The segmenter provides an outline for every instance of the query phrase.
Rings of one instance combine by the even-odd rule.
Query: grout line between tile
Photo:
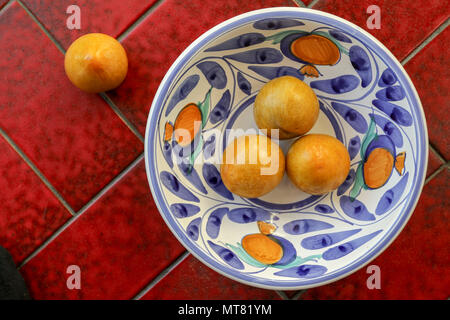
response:
[[[65,50],[52,34],[48,31],[45,27],[31,11],[23,4],[21,0],[16,0],[27,13],[32,19],[36,23],[37,23],[40,28],[48,37],[63,54],[65,54]]]
[[[145,140],[144,138],[138,130],[125,116],[106,93],[98,93],[113,110],[116,114],[124,123],[135,135],[143,144]]]
[[[442,163],[446,163],[446,160],[445,159],[434,146],[430,143],[429,144],[429,148],[439,159]]]
[[[319,0],[313,0],[307,7],[307,8],[311,8],[317,4],[318,1],[319,3]]]
[[[0,8],[0,14],[4,12],[2,11],[6,11],[8,7],[9,8],[11,6],[14,1],[15,0],[11,0],[7,2],[4,6]]]
[[[400,63],[404,66],[422,50],[429,43],[435,38],[443,31],[445,30],[450,23],[450,18],[447,18],[446,21],[441,24],[438,28],[434,30],[430,36],[429,36],[421,43],[405,58]]]
[[[76,216],[78,216],[82,214],[86,211],[100,198],[112,188],[126,175],[138,165],[140,161],[144,158],[144,153],[142,153],[131,163],[120,173],[116,176],[99,192],[84,205],[76,214]]]
[[[78,216],[76,215],[75,215],[67,221],[60,227],[47,239],[37,248],[28,256],[23,260],[17,268],[19,270],[27,263],[45,248],[50,243],[62,233],[69,226],[76,220],[77,220]]]
[[[289,300],[289,299],[285,292],[278,290],[273,290],[284,300]]]
[[[116,39],[120,42],[126,38],[136,27],[152,13],[161,5],[164,0],[158,0],[138,18],[122,33]]]
[[[47,187],[60,202],[73,216],[75,213],[71,206],[70,206],[56,189],[49,181],[45,176],[20,148],[9,136],[1,127],[0,130],[0,134],[16,152],[23,160],[33,171],[39,178]]]
[[[174,269],[191,254],[187,251],[183,253],[173,262],[159,274],[135,296],[132,300],[139,300],[149,291],[159,282]]]
[[[297,6],[305,8],[303,7],[307,7],[306,6],[303,2],[304,1],[298,0],[292,0]]]
[[[440,165],[442,166],[440,167],[427,178],[426,179],[424,183],[425,186],[428,182],[429,182],[441,172],[447,167],[447,164],[442,164],[444,165]]]
[[[301,290],[296,293],[291,299],[292,300],[299,300],[302,296],[305,292],[306,294],[307,289],[303,289],[305,290]]]
[[[28,262],[40,252],[64,231],[73,223],[97,201],[102,196],[107,192],[116,184],[128,173],[144,158],[144,154],[142,153],[126,168],[112,180],[98,193],[76,213],[73,213],[73,217],[71,218],[59,228],[45,241],[37,248],[25,259],[22,262],[17,268],[20,269]],[[1,128],[0,131],[1,134]]]

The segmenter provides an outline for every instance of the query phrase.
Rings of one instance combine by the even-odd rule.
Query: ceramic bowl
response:
[[[199,260],[223,275],[249,285],[278,290],[296,290],[322,285],[344,277],[366,265],[388,247],[408,221],[419,198],[426,172],[428,151],[426,122],[417,92],[402,66],[382,44],[362,29],[336,16],[314,10],[295,8],[270,8],[251,12],[232,18],[211,29],[196,40],[179,56],[162,81],[152,104],[146,129],[145,144],[146,169],[152,194],[162,216],[174,235]],[[273,191],[259,198],[247,199],[231,193],[222,182],[220,175],[220,158],[231,136],[259,132],[253,117],[253,104],[260,88],[270,80],[283,75],[291,75],[304,81],[312,87],[319,99],[320,115],[310,133],[323,133],[334,136],[346,146],[351,158],[351,169],[346,181],[336,190],[320,196],[303,193],[292,184],[286,175]],[[283,249],[281,259],[271,264],[264,263],[242,245],[242,239],[249,234],[259,234],[255,246],[274,243]],[[384,184],[375,186],[370,184],[377,167],[387,168]],[[303,45],[314,51],[319,41],[326,49],[320,58],[309,54]],[[284,153],[295,139],[278,141]],[[193,137],[184,137],[178,132],[189,132]],[[261,224],[269,227],[270,233],[260,229]],[[374,152],[382,155],[368,161]],[[292,44],[297,41],[297,51]]]

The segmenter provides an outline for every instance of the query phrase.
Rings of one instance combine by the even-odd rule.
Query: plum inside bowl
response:
[[[362,29],[338,17],[315,10],[295,8],[272,8],[250,12],[225,21],[202,35],[183,52],[168,71],[155,96],[148,119],[145,141],[146,168],[151,191],[162,216],[174,235],[198,259],[221,274],[246,284],[269,289],[296,290],[322,285],[344,277],[368,264],[392,242],[406,224],[415,207],[423,185],[427,165],[428,145],[426,122],[417,92],[402,66],[382,44]],[[335,137],[345,145],[351,157],[350,173],[344,183],[335,190],[323,195],[312,195],[301,192],[285,175],[280,184],[271,192],[259,198],[244,198],[231,193],[222,182],[220,174],[220,158],[231,137],[259,132],[253,117],[253,107],[256,95],[266,82],[284,75],[290,75],[305,81],[316,92],[320,107],[319,118],[309,133],[324,133]],[[282,256],[270,264],[254,255],[254,249],[270,255],[273,249],[282,247]],[[373,183],[377,165],[389,168],[377,185]],[[278,141],[285,153],[295,139]],[[243,239],[252,235],[252,245],[243,245]],[[184,137],[178,132],[188,132]]]

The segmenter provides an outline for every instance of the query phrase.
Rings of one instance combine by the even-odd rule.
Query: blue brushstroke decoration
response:
[[[252,64],[268,64],[281,62],[283,58],[282,54],[277,50],[273,48],[261,48],[224,56],[224,58],[231,59],[240,62]]]
[[[376,107],[381,111],[388,115],[393,121],[400,125],[405,126],[411,126],[413,121],[411,116],[410,113],[401,107],[392,103],[385,101],[377,99],[372,101],[372,104]]]
[[[216,192],[222,196],[230,200],[234,200],[234,198],[231,192],[227,189],[223,183],[221,178],[220,173],[217,168],[213,165],[208,163],[205,163],[202,169],[203,177],[208,185]]]
[[[162,151],[163,155],[170,168],[173,168],[172,151],[172,146],[170,142],[169,141],[165,141],[163,142]]]
[[[246,33],[233,38],[212,47],[206,49],[205,52],[218,51],[228,50],[235,49],[239,49],[247,47],[264,42],[266,38],[263,34],[259,33]]]
[[[387,68],[382,74],[378,82],[378,84],[380,87],[384,87],[392,85],[397,82],[397,78],[395,74],[393,73],[391,69]]]
[[[205,61],[196,65],[201,71],[204,75],[211,86],[217,89],[221,89],[225,88],[227,82],[227,78],[224,69],[217,63],[213,61]]]
[[[330,122],[333,128],[335,133],[335,136],[340,142],[344,143],[342,131],[341,130],[339,124],[336,119],[333,113],[327,108],[325,106],[322,102],[322,101],[319,100],[319,107],[322,112],[326,115]]]
[[[322,221],[310,219],[298,219],[300,220],[295,220],[287,223],[283,226],[283,230],[287,233],[293,235],[297,235],[320,230],[332,228],[334,227],[333,225]]]
[[[284,66],[280,66],[282,67],[277,67],[277,71],[276,73],[277,77],[286,76],[292,76],[302,80],[304,79],[305,75],[300,73],[298,69],[292,67]]]
[[[200,77],[199,75],[194,74],[185,79],[178,88],[177,88],[168,104],[166,109],[165,116],[166,116],[171,112],[178,102],[179,102],[185,99],[194,88],[195,88],[199,81]]]
[[[163,185],[170,191],[175,195],[187,201],[200,202],[200,200],[190,191],[182,185],[174,175],[166,171],[162,171],[160,174],[160,180]]]
[[[310,85],[311,87],[330,94],[340,94],[352,91],[359,86],[360,81],[356,76],[352,75],[343,75],[332,79],[311,81]]]
[[[189,238],[195,241],[197,241],[199,237],[201,220],[203,220],[199,217],[190,222],[186,229],[186,233]]]
[[[234,268],[241,270],[245,268],[243,264],[235,254],[230,250],[214,243],[212,241],[208,240],[207,242],[213,251],[214,250],[225,263]]]
[[[381,100],[386,101],[399,101],[405,98],[406,94],[404,90],[401,86],[390,86],[380,90],[376,93],[376,97]]]
[[[344,195],[340,198],[340,204],[345,214],[350,217],[357,220],[362,221],[371,221],[375,220],[375,216],[369,212],[363,203],[356,199],[352,201],[351,197]]]
[[[208,218],[206,225],[206,231],[209,237],[213,239],[217,238],[219,234],[220,229],[223,217],[227,214],[228,214],[229,210],[228,208],[224,207],[225,208],[220,208],[216,209],[212,212]]]
[[[358,136],[354,136],[356,137],[351,138],[349,142],[348,149],[349,154],[350,156],[350,160],[354,159],[355,157],[358,153],[360,149],[361,143],[360,137]]]
[[[253,24],[254,29],[265,30],[274,30],[291,27],[304,25],[304,23],[296,20],[285,18],[267,18],[269,19],[264,19],[257,21]]]
[[[403,138],[401,133],[399,129],[391,122],[382,116],[376,114],[372,114],[371,116],[374,120],[377,125],[382,129],[385,134],[391,138],[396,147],[402,147],[403,145]]]
[[[193,164],[190,163],[188,159],[184,159],[180,161],[178,161],[178,166],[184,177],[195,187],[201,192],[205,194],[207,194],[208,193],[201,180],[196,170],[193,165]]]
[[[229,90],[227,89],[222,95],[221,99],[218,102],[212,110],[210,114],[210,120],[212,124],[214,124],[224,120],[228,117],[231,107],[230,103],[231,99],[231,95]]]
[[[172,152],[176,159],[174,160],[177,161],[183,161],[183,159],[189,156],[192,152],[190,144],[188,147],[190,148],[185,148],[179,145],[175,139],[174,139],[171,146]]]
[[[274,203],[262,200],[259,198],[249,198],[250,201],[255,204],[259,206],[262,206],[268,209],[275,210],[289,210],[302,208],[308,205],[313,203],[321,197],[320,195],[312,196],[312,195],[304,199],[294,202],[281,204],[279,203]],[[273,218],[276,219],[276,217]]]
[[[213,134],[206,140],[203,146],[203,156],[206,160],[210,158],[215,154],[216,142],[216,138],[215,134]]]
[[[381,232],[383,230],[379,230],[368,235],[352,240],[348,242],[335,247],[329,249],[323,253],[323,259],[328,260],[335,260],[347,255],[355,250],[362,245],[369,241]]]
[[[364,133],[367,131],[368,127],[367,121],[365,119],[359,112],[341,103],[335,102],[331,102],[332,107],[337,111],[350,126],[358,132],[360,133]]]
[[[325,204],[317,204],[314,209],[318,212],[326,214],[334,212],[334,209],[329,206]]]
[[[276,266],[280,266],[287,265],[295,260],[297,256],[297,253],[295,248],[291,242],[281,237],[273,235],[269,235],[268,237],[277,242],[282,247],[283,251],[283,255],[281,259],[277,262],[272,265]]]
[[[302,266],[298,266],[282,270],[273,274],[275,275],[294,278],[303,278],[307,279],[316,278],[326,273],[327,269],[326,267],[319,265],[300,265]]]
[[[392,188],[386,191],[381,198],[375,210],[376,215],[381,215],[385,213],[396,205],[404,191],[409,177],[409,172],[407,172],[396,185]]]
[[[172,153],[175,157],[175,161],[178,162],[183,161],[187,161],[186,159],[192,155],[195,150],[196,150],[198,145],[202,143],[202,139],[201,132],[199,129],[199,131],[190,144],[185,146],[181,146],[175,139],[172,142]]]
[[[180,218],[186,218],[194,215],[200,211],[199,207],[195,205],[186,203],[185,204],[181,203],[175,203],[170,206],[170,210],[175,217]]]
[[[372,79],[372,73],[370,60],[368,55],[364,49],[354,44],[349,51],[349,55],[351,63],[355,70],[358,74],[361,79],[361,85],[363,88],[368,86]]]
[[[257,66],[250,66],[247,68],[262,76],[270,80],[283,76],[289,75],[297,78],[301,80],[305,79],[304,78],[304,75],[300,73],[298,69],[291,67],[285,66],[279,67]]]
[[[332,36],[332,37],[342,42],[348,43],[352,43],[351,39],[348,37],[343,33],[337,30],[333,29],[332,29],[327,32]]]
[[[245,207],[241,208],[236,208],[229,211],[227,215],[230,220],[240,224],[244,224],[253,222],[258,221],[265,221],[270,219],[271,213],[263,209],[255,207]]]
[[[237,75],[237,80],[238,86],[241,90],[243,92],[248,95],[250,95],[252,87],[249,81],[243,76],[241,72],[238,72]]]
[[[356,171],[352,168],[349,172],[349,173],[344,182],[338,187],[337,192],[337,196],[341,196],[342,195],[352,186],[356,176]]]
[[[362,230],[363,229],[354,229],[356,230],[351,230],[332,233],[328,233],[312,236],[305,238],[301,241],[301,246],[306,249],[311,250],[315,250],[324,248],[338,243],[348,238]]]

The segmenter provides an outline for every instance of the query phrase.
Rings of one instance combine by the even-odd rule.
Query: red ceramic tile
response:
[[[308,299],[447,299],[449,295],[450,281],[448,274],[450,263],[450,252],[448,244],[450,243],[449,227],[450,185],[450,172],[447,168],[443,170],[439,175],[430,181],[424,188],[417,207],[408,223],[396,240],[380,256],[369,264],[376,265],[380,268],[380,280],[381,288],[368,290],[366,282],[373,272],[367,273],[367,268],[362,269],[344,279],[328,285],[308,290],[301,298]]]
[[[75,210],[79,209],[142,152],[143,146],[140,141],[101,98],[97,95],[83,93],[71,84],[64,72],[64,57],[16,1],[0,15],[0,107],[0,125],[38,167],[60,193]]]
[[[214,271],[199,261],[190,254],[186,259],[181,262],[178,266],[152,288],[142,298],[142,300],[208,300],[212,299],[217,300],[262,300],[264,299],[277,300],[282,298],[273,290],[261,289],[245,285],[225,277]]]
[[[114,37],[118,36],[124,31],[140,16],[156,2],[156,0],[111,0],[107,1],[97,0],[60,0],[56,1],[48,0],[23,0],[23,2],[46,28],[66,50],[73,41],[82,35],[94,32],[98,32],[108,34]],[[80,30],[67,28],[67,20],[72,21],[73,11],[67,8],[72,5],[77,5],[80,9]]]
[[[166,72],[181,52],[193,41],[208,29],[229,18],[245,12],[267,7],[282,6],[296,6],[291,0],[262,0],[248,1],[232,0],[228,1],[198,0],[193,1],[175,0],[166,0],[130,34],[124,39],[123,44],[127,52],[129,60],[129,68],[127,77],[122,85],[114,91],[108,93],[114,102],[144,135],[148,112],[157,89]]]
[[[361,27],[373,35],[379,40],[401,61],[441,24],[447,19],[450,14],[450,8],[446,1],[436,0],[426,1],[394,0],[319,0],[312,8],[331,13],[350,21]],[[380,29],[369,29],[367,25],[367,21],[372,14],[372,10],[368,15],[367,8],[372,5],[377,5],[380,9],[380,14],[381,20]]]
[[[4,139],[0,137],[0,201],[1,205],[0,216],[0,245],[7,249],[11,254],[15,262],[18,264],[29,255],[40,245],[59,227],[72,216],[61,204],[13,149],[9,145]]]
[[[97,202],[77,219],[42,251],[21,268],[33,299],[131,299],[185,250],[174,237],[164,223],[151,196],[145,171],[143,160]],[[69,265],[77,265],[80,269],[80,279],[81,289],[67,289],[66,282],[69,276],[66,272]]]
[[[450,63],[450,57],[447,53],[447,45],[450,41],[450,28],[447,28],[435,38],[423,49],[404,66],[413,81],[421,99],[427,121],[429,138],[431,143],[447,161],[450,160],[450,137],[449,124],[450,117],[448,112],[450,105],[450,96],[449,92],[450,84],[450,69],[447,67]]]

